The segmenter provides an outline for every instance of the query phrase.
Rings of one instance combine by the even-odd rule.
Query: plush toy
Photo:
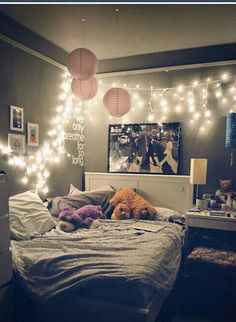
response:
[[[232,208],[232,201],[236,196],[236,191],[235,193],[232,189],[232,180],[225,180],[219,179],[220,189],[216,191],[216,195],[217,203],[220,204],[224,203],[226,204],[226,208],[227,210],[231,210]]]
[[[114,207],[114,211],[111,219],[128,219],[132,217],[135,219],[142,219],[153,220],[156,214],[156,211],[154,207],[142,197],[136,193],[130,188],[123,188],[116,192],[112,199],[110,200],[110,204]]]
[[[106,216],[102,213],[101,206],[88,205],[73,211],[75,210],[66,209],[62,210],[59,215],[59,223],[58,225],[59,229],[64,230],[62,231],[69,232],[75,230],[79,228],[96,228],[100,225],[98,219],[106,219]]]

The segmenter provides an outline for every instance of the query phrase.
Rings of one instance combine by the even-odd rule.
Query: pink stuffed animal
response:
[[[69,232],[75,230],[79,228],[97,228],[99,224],[98,218],[99,219],[106,219],[107,217],[102,213],[101,206],[88,205],[73,211],[75,210],[66,209],[62,210],[59,215],[59,228],[65,232]]]

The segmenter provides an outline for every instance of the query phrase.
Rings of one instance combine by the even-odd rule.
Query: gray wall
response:
[[[207,158],[208,162],[207,185],[201,187],[201,192],[205,192],[214,193],[218,186],[218,178],[235,178],[236,161],[233,168],[230,168],[230,151],[225,148],[225,127],[227,111],[235,104],[232,100],[223,105],[216,100],[212,91],[214,86],[210,86],[211,90],[209,98],[209,108],[212,112],[212,124],[207,126],[204,132],[199,131],[203,121],[199,120],[194,126],[190,124],[190,113],[183,112],[179,114],[175,112],[174,107],[177,103],[172,102],[170,106],[170,111],[167,116],[167,122],[180,122],[182,129],[180,149],[180,155],[179,174],[185,175],[189,175],[190,161],[191,158]],[[231,66],[196,69],[188,69],[184,70],[126,76],[113,78],[107,77],[102,79],[104,83],[110,85],[115,81],[117,86],[121,86],[125,83],[131,87],[135,87],[137,83],[142,87],[150,88],[151,85],[158,88],[176,86],[180,84],[188,85],[197,79],[203,82],[209,77],[217,80],[222,73],[228,72],[232,75],[236,75],[236,69],[232,64]],[[93,115],[94,121],[90,121],[88,115],[86,123],[86,171],[96,171],[107,172],[108,139],[108,123],[112,124],[121,123],[120,119],[115,119],[109,120],[107,112],[104,109],[101,97],[97,107],[91,107],[90,115]],[[148,123],[147,118],[149,109],[148,104],[149,96],[144,92],[139,91],[140,98],[133,102],[134,111],[128,114],[127,123]],[[160,122],[162,117],[161,109],[155,101],[153,105],[157,108],[154,122]],[[235,85],[234,80],[223,84],[223,90],[227,92],[230,86]],[[141,100],[145,102],[144,107],[139,109],[138,105]],[[109,86],[100,86],[101,91],[109,90]],[[131,95],[137,91],[129,91]]]
[[[40,127],[40,142],[43,143],[47,137],[47,133],[51,128],[50,122],[55,112],[55,109],[59,102],[58,99],[63,72],[59,69],[40,59],[0,41],[0,91],[1,95],[0,104],[0,142],[7,143],[7,136],[9,132],[16,133],[9,130],[9,105],[15,105],[24,108],[25,120],[25,127],[24,134],[26,134],[26,122],[38,123]],[[69,184],[72,183],[81,188],[82,182],[83,167],[71,165],[71,160],[63,156],[61,161],[58,165],[53,164],[49,168],[51,175],[49,179],[49,195],[54,195],[63,194],[68,192]],[[22,171],[8,165],[7,160],[0,157],[0,169],[7,170],[9,177],[9,194],[11,195],[34,187],[32,183],[25,186],[20,183],[22,176]],[[50,54],[53,58],[53,49],[55,49],[55,57],[59,60],[58,52],[60,52],[60,57],[66,56],[66,54],[42,39],[38,40],[38,36],[26,30],[22,33],[31,44],[33,48],[33,43],[41,44],[41,52],[50,49]],[[11,36],[17,36],[14,30],[18,32],[18,37],[22,27],[13,28],[12,24],[6,25],[2,29],[4,20],[1,20],[0,27],[2,33],[3,30],[12,30]],[[37,148],[27,147],[27,152],[30,153],[37,150]]]
[[[7,135],[9,131],[9,105],[15,105],[23,107],[25,112],[25,122],[34,122],[40,124],[40,142],[44,141],[46,132],[51,128],[50,121],[54,113],[54,109],[57,105],[62,72],[57,68],[43,61],[5,43],[0,40],[0,57],[1,61],[0,68],[0,90],[1,94],[0,109],[1,113],[0,122],[0,141],[7,142]],[[194,127],[189,125],[190,115],[185,113],[177,114],[173,111],[169,112],[167,121],[181,122],[182,128],[179,174],[189,174],[190,159],[196,157],[209,159],[207,185],[202,188],[202,192],[214,192],[218,185],[218,178],[235,178],[235,166],[230,169],[230,152],[224,147],[225,137],[225,127],[226,113],[232,105],[231,101],[224,107],[213,98],[209,100],[210,108],[213,113],[212,124],[204,133],[199,132],[200,122]],[[86,171],[107,171],[108,129],[108,123],[119,123],[119,120],[109,121],[107,113],[104,111],[101,92],[96,96],[99,98],[98,105],[94,105],[93,101],[88,104],[84,104],[87,112],[85,132],[86,136]],[[234,66],[218,68],[214,67],[205,69],[194,69],[135,75],[112,78],[107,77],[103,80],[108,86],[100,86],[104,91],[108,89],[114,81],[119,85],[126,83],[133,88],[138,82],[141,87],[168,87],[175,86],[180,83],[187,84],[196,79],[204,80],[208,77],[217,78],[221,72],[228,71],[232,74],[236,74]],[[64,64],[68,55],[63,51],[0,13],[0,32],[55,59]],[[83,169],[78,166],[72,166],[70,160],[66,158],[57,166],[52,166],[49,182],[50,194],[63,194],[67,192],[70,182],[81,188],[83,179]],[[147,122],[147,92],[140,92],[140,98],[133,105],[135,111],[129,113],[128,123]],[[0,159],[0,168],[7,169],[9,175],[10,195],[33,187],[32,185],[22,186],[19,182],[21,175],[20,171],[8,166],[6,160]],[[222,60],[221,53],[224,47],[220,47],[215,57],[211,49],[211,54],[197,50],[187,54],[184,50],[178,53],[178,62],[184,64],[189,57],[195,58],[195,62],[202,57],[212,60]],[[116,69],[125,69],[129,59],[129,67],[134,68],[135,60],[125,58],[119,61],[119,67],[117,68],[117,61],[102,61],[100,71],[111,71]],[[142,61],[146,62],[145,67],[151,67],[152,62],[149,55]],[[158,61],[168,66],[167,56],[163,55]],[[141,109],[137,106],[140,100],[145,101],[146,105]],[[156,122],[161,121],[158,109],[155,119]],[[95,121],[89,121],[92,115]],[[225,59],[232,59],[232,56]]]

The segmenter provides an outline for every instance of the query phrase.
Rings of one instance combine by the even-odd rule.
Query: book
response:
[[[160,230],[166,226],[162,225],[157,225],[153,223],[148,222],[144,222],[140,221],[132,225],[132,227],[139,230],[143,230],[151,232],[156,232]]]

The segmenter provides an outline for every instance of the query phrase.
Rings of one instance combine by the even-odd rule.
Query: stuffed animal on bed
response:
[[[97,219],[106,219],[106,217],[102,212],[101,207],[100,205],[96,206],[92,205],[87,205],[85,206],[74,211],[75,210],[66,209],[62,210],[59,215],[59,221],[58,228],[66,232],[70,232],[79,228],[97,228],[99,225],[99,220]]]
[[[114,210],[112,215],[112,219],[120,220],[121,219],[128,219],[131,217],[137,220],[140,219],[152,220],[155,218],[156,212],[155,208],[147,201],[136,193],[130,188],[123,188],[117,191],[113,197],[110,201],[111,206],[113,206]]]

